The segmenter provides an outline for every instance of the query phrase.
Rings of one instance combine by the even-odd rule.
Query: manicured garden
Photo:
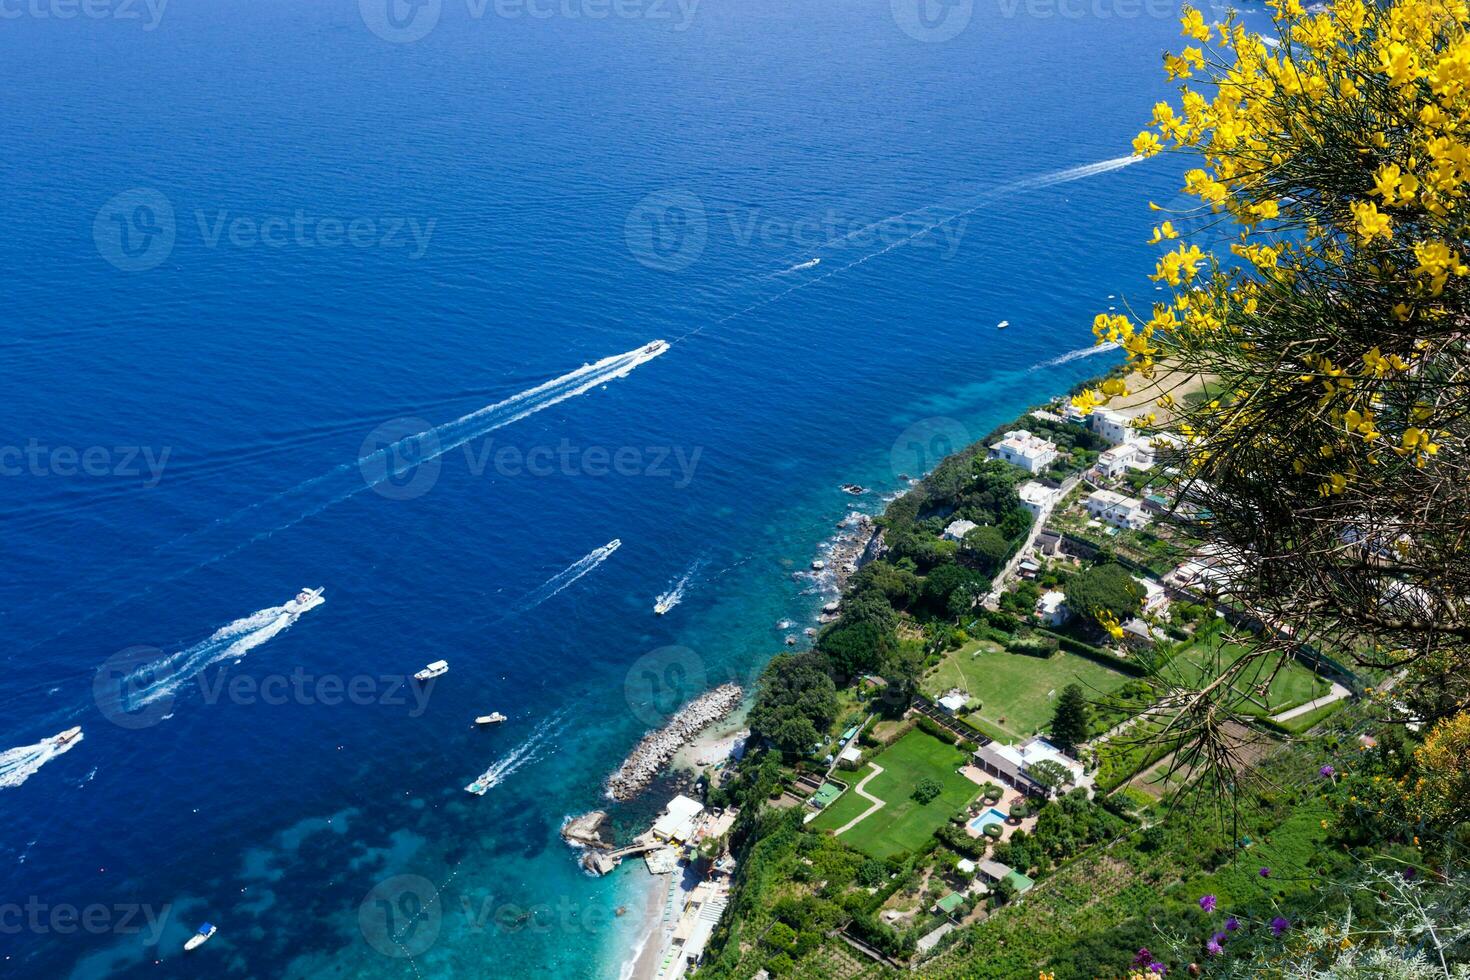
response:
[[[1274,714],[1329,693],[1330,685],[1294,659],[1281,663],[1282,654],[1269,654],[1247,667],[1233,684],[1240,697],[1235,709],[1248,714]],[[1197,687],[1218,676],[1218,671],[1236,663],[1247,652],[1244,647],[1229,643],[1222,645],[1218,638],[1206,637],[1173,656],[1161,672],[1165,678],[1187,687]],[[1268,683],[1263,697],[1260,688]]]
[[[924,691],[932,697],[958,687],[981,701],[981,708],[964,719],[982,729],[1012,741],[1022,740],[1048,724],[1055,708],[1055,699],[1068,683],[1079,683],[1090,700],[1096,700],[1117,690],[1130,679],[1123,674],[1085,657],[1061,649],[1047,658],[1007,652],[988,640],[973,641],[950,654],[923,682]]]
[[[867,783],[865,792],[886,802],[884,806],[841,835],[841,840],[867,855],[881,859],[905,851],[917,851],[954,812],[976,797],[981,788],[955,771],[965,762],[965,753],[916,728],[869,760],[885,771]],[[817,831],[837,831],[873,805],[850,789],[814,819],[810,826]],[[912,798],[922,780],[937,781],[940,793],[926,804]],[[861,771],[844,775],[854,785],[872,771],[866,767]]]

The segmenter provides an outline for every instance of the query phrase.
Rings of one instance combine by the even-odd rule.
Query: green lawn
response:
[[[1244,713],[1273,714],[1329,693],[1330,684],[1292,658],[1271,678],[1283,655],[1278,653],[1266,656],[1247,667],[1234,686],[1240,696],[1236,709]],[[1215,671],[1235,663],[1246,653],[1245,647],[1227,643],[1221,648],[1217,639],[1206,639],[1178,653],[1167,663],[1162,672],[1166,678],[1187,686],[1198,686],[1207,677],[1215,677]],[[1263,696],[1259,688],[1267,683],[1269,677],[1270,682]]]
[[[885,771],[868,782],[866,792],[885,801],[886,805],[843,834],[841,839],[867,855],[881,859],[902,851],[915,851],[957,810],[971,801],[981,789],[955,770],[965,762],[964,753],[916,728],[870,760]],[[811,826],[818,831],[838,829],[873,805],[850,789],[813,820]],[[923,806],[911,798],[916,785],[923,777],[932,777],[942,785],[941,795]],[[854,786],[872,771],[865,766],[861,772],[843,774]]]
[[[990,735],[1009,741],[1020,741],[1051,722],[1055,699],[1066,685],[1076,681],[1093,701],[1120,688],[1129,677],[1102,664],[1064,650],[1044,659],[1006,652],[990,641],[975,641],[950,654],[923,682],[924,692],[933,698],[952,688],[960,688],[982,701],[982,708],[965,719]]]

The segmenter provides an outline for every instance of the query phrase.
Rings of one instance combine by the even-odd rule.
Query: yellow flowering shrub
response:
[[[1134,142],[1135,154],[1183,153],[1196,159],[1183,177],[1183,193],[1197,203],[1167,212],[1148,241],[1160,251],[1152,278],[1167,297],[1144,308],[1097,316],[1093,333],[1123,350],[1136,377],[1207,378],[1225,395],[1184,405],[1154,391],[1183,442],[1178,481],[1209,514],[1203,534],[1234,571],[1234,602],[1306,636],[1352,636],[1356,650],[1380,646],[1401,652],[1374,665],[1393,667],[1447,654],[1466,667],[1451,705],[1470,706],[1470,473],[1465,454],[1470,416],[1470,8],[1464,0],[1402,0],[1387,6],[1344,0],[1310,13],[1296,0],[1270,0],[1275,37],[1252,34],[1232,14],[1217,24],[1187,6],[1181,20],[1183,47],[1163,57],[1164,73],[1180,82],[1177,99],[1153,106],[1149,125]],[[1083,413],[1113,404],[1142,386],[1114,379],[1073,399]]]

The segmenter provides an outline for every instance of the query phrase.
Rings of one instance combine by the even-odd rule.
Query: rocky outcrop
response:
[[[682,747],[690,742],[704,729],[726,717],[739,706],[743,697],[743,688],[734,684],[725,684],[710,691],[681,708],[664,728],[646,734],[621,766],[606,782],[606,796],[617,801],[626,801],[635,797],[645,789],[657,774]]]

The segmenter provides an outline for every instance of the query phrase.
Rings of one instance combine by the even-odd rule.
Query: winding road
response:
[[[866,793],[866,786],[874,778],[883,773],[884,769],[872,763],[868,763],[872,771],[853,787],[853,791],[862,798],[870,801],[873,805],[841,827],[834,831],[834,836],[842,834],[885,806],[885,801]]]

